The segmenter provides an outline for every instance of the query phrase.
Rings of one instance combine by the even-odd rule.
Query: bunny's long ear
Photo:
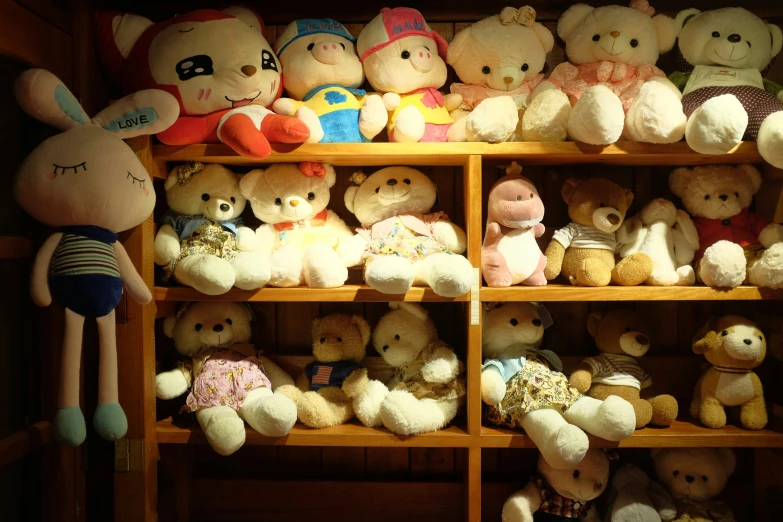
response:
[[[30,116],[62,131],[88,124],[90,120],[78,101],[58,77],[45,69],[29,69],[21,74],[15,81],[14,90],[15,97],[20,106]]]
[[[179,105],[175,97],[165,91],[150,89],[136,92],[117,101],[102,111],[93,118],[93,123],[110,131],[122,139],[126,139],[142,135],[154,134],[164,131],[174,123],[179,115]]]

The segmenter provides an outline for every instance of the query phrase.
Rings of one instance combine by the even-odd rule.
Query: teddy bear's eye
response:
[[[705,195],[704,198],[704,200],[708,200],[710,199],[710,195]]]
[[[763,337],[761,336],[758,337],[760,341],[763,341]]]
[[[751,43],[752,42],[748,41],[746,42],[749,48],[751,47]]]
[[[701,477],[704,482],[707,482],[708,481],[708,477],[707,476],[703,476]]]
[[[315,199],[315,194],[313,192],[309,192],[307,196],[309,201],[310,199],[311,201]]]
[[[234,203],[236,202],[236,198],[235,197],[231,197],[230,200],[233,204]]]
[[[488,66],[483,66],[482,71],[483,74],[490,74],[491,70]]]
[[[282,200],[280,198],[276,198],[275,201],[275,205],[280,206],[282,205]]]
[[[400,337],[397,333],[394,338],[395,338],[396,341],[399,341],[400,339]]]
[[[599,206],[600,208],[604,208],[605,206],[605,204],[604,203],[600,203]]]
[[[337,337],[337,341],[341,343],[342,342],[342,338],[341,337]]]
[[[676,477],[679,475],[679,471],[678,470],[674,470],[673,472],[673,476]]]
[[[529,69],[529,65],[526,63],[521,66],[521,69],[523,72],[528,70]]]
[[[200,331],[202,329],[202,325],[199,323],[198,322],[195,326],[195,330],[198,331]]]
[[[740,197],[738,192],[736,192],[734,193],[737,198],[738,198]]]
[[[315,44],[314,43],[310,43],[307,47],[307,50],[310,51],[313,49]]]
[[[201,199],[206,202],[207,201],[210,199],[210,195],[205,193],[203,195],[202,193]]]
[[[727,330],[723,330],[721,335],[725,337],[726,336],[728,335],[728,331]]]
[[[406,50],[404,51],[402,51],[401,56],[402,59],[406,59],[410,58],[410,52]]]
[[[410,179],[406,178],[404,180],[403,178],[403,183],[406,183],[404,184],[410,185],[411,182]]]
[[[639,43],[638,41],[639,40],[633,39],[629,41],[632,48],[636,48],[637,47]]]
[[[327,341],[326,340],[325,338],[320,338],[320,343],[323,344]]]
[[[531,199],[533,199],[534,198],[534,194],[532,193],[529,194],[530,198]]]
[[[720,37],[720,33],[716,31],[715,31],[711,33],[714,38],[718,38]]]
[[[510,321],[510,324],[513,326],[517,326],[518,324],[518,320],[514,318],[513,317]]]
[[[574,470],[572,474],[575,479],[578,479],[580,475],[580,471],[578,470]]]
[[[225,322],[229,325],[232,325],[233,323],[231,319],[229,318],[227,318]]]
[[[600,40],[600,36],[599,34],[595,34],[592,38],[592,40],[597,42],[598,41]]]
[[[625,332],[629,332],[631,331],[630,328],[626,327],[628,328],[625,328]]]
[[[376,193],[378,193],[380,189],[380,187],[377,187],[375,190]]]
[[[522,196],[520,195],[518,195],[516,199],[517,201],[521,201],[522,200]]]

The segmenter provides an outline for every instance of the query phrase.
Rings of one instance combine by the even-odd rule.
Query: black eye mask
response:
[[[261,55],[262,61],[262,70],[273,70],[279,73],[279,71],[274,55],[267,50],[263,50]]]
[[[209,75],[213,75],[213,63],[211,58],[207,55],[198,55],[189,57],[177,63],[176,68],[175,67],[178,76],[181,81],[186,81],[198,76]]]

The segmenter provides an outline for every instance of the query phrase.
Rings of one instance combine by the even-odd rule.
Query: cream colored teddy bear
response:
[[[655,65],[660,53],[670,50],[674,46],[676,34],[674,20],[664,15],[652,16],[654,11],[645,0],[632,0],[630,7],[612,5],[595,8],[584,4],[576,4],[566,10],[558,21],[557,33],[565,42],[568,61],[557,66],[546,81],[541,83],[533,95],[533,100],[546,89],[559,88],[571,98],[572,110],[567,113],[558,105],[544,104],[535,108],[536,120],[550,121],[554,110],[567,117],[568,136],[574,140],[596,145],[610,144],[620,139],[656,143],[671,143],[681,140],[684,134],[686,119],[683,113],[680,92]]]
[[[523,117],[531,94],[544,78],[541,72],[546,62],[546,54],[552,50],[555,38],[542,24],[535,22],[536,11],[530,6],[519,8],[505,7],[501,13],[484,19],[459,32],[449,45],[447,59],[463,83],[453,83],[450,88],[451,93],[462,95],[462,104],[450,114],[455,118],[454,135],[469,141],[497,142],[512,141],[562,141],[566,139],[565,124],[556,129],[556,123],[565,119],[554,117],[554,126],[541,123],[523,125]],[[542,104],[547,97],[559,98],[564,111],[570,110],[568,99],[561,91],[553,89],[538,102]]]
[[[256,169],[245,175],[240,184],[241,193],[249,200],[256,217],[264,223],[256,232],[260,251],[271,253],[271,274],[270,285],[281,287],[298,286],[303,283],[315,288],[330,288],[343,286],[348,276],[347,267],[361,263],[363,243],[354,239],[354,235],[339,216],[326,208],[330,199],[330,188],[335,184],[336,176],[333,166],[326,164],[306,162],[298,164],[277,164],[269,166],[266,170]]]
[[[367,79],[375,90],[384,93],[383,100],[389,112],[388,137],[390,142],[434,142],[457,141],[452,135],[453,118],[448,113],[459,106],[462,97],[453,94],[445,97],[437,90],[446,83],[447,71],[445,60],[448,44],[438,33],[430,28],[419,11],[411,8],[400,7],[391,9],[386,8],[363,28],[357,39],[357,51],[362,62]]]

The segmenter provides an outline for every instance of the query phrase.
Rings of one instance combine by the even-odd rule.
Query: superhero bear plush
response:
[[[222,11],[201,9],[158,23],[137,15],[112,12],[98,13],[97,23],[102,62],[128,93],[151,88],[162,89],[174,95],[180,103],[180,118],[171,128],[157,135],[161,142],[171,145],[184,145],[198,143],[225,143],[242,156],[260,160],[271,153],[270,143],[304,143],[309,137],[309,129],[303,122],[291,117],[277,115],[267,108],[282,94],[282,67],[263,35],[263,22],[256,12],[243,7],[231,7]]]

